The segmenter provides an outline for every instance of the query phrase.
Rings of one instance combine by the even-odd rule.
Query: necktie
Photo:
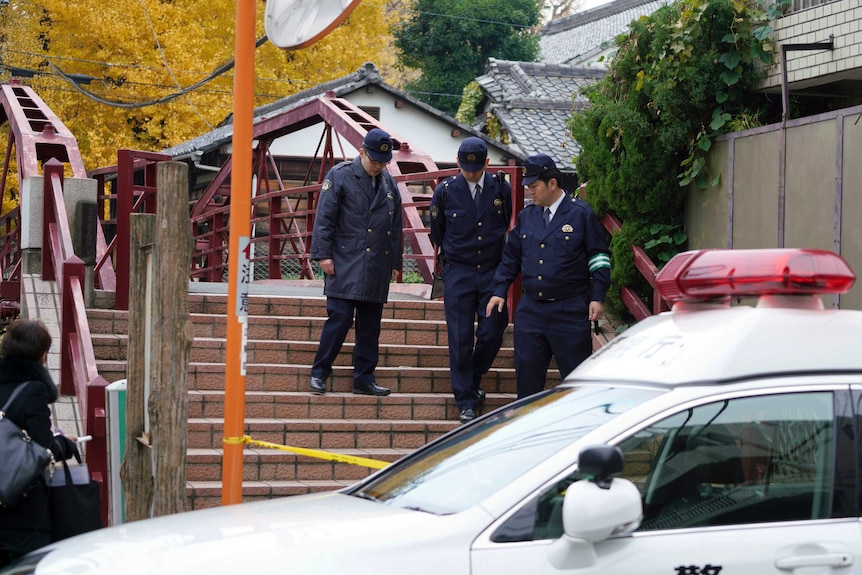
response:
[[[475,186],[474,195],[474,201],[477,207],[479,206],[481,199],[481,192],[482,190],[480,185]]]
[[[546,207],[545,209],[544,207],[543,218],[544,222],[546,227],[547,227],[551,219],[550,208]]]

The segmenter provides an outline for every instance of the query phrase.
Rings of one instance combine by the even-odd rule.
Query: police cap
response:
[[[392,157],[393,142],[388,133],[381,129],[377,128],[372,128],[366,135],[363,142],[363,147],[372,160],[381,163],[387,163],[391,161]]]
[[[523,185],[529,185],[535,181],[541,176],[546,173],[557,169],[556,165],[552,158],[545,154],[539,153],[526,158],[524,162],[523,173],[524,176]]]
[[[467,172],[476,172],[480,171],[484,168],[488,153],[485,143],[481,138],[475,137],[468,137],[460,145],[458,152],[459,167]]]

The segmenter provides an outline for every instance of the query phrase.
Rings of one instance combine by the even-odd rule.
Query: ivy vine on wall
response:
[[[580,181],[587,184],[587,200],[598,213],[614,212],[623,222],[623,230],[612,239],[612,284],[608,302],[610,311],[624,312],[618,296],[621,286],[631,286],[649,302],[649,287],[633,266],[631,245],[647,246],[647,252],[659,265],[687,246],[684,231],[684,203],[690,183],[702,188],[720,183],[721,173],[710,173],[705,159],[715,137],[741,125],[752,126],[772,105],[766,97],[753,91],[774,58],[770,22],[780,15],[790,0],[776,0],[767,8],[755,0],[679,0],[631,23],[629,33],[616,38],[616,53],[603,80],[583,89],[591,105],[570,118],[569,127],[581,150],[575,161]]]

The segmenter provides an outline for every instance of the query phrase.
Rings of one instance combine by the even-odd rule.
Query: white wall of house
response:
[[[787,52],[787,82],[797,89],[839,80],[849,76],[862,77],[862,4],[857,0],[840,0],[793,12],[774,22],[776,51],[775,61],[762,85],[763,89],[781,87],[781,70],[778,51],[781,44],[795,44],[828,42],[830,34],[834,36],[834,50],[792,51]]]
[[[451,124],[407,102],[403,102],[402,107],[396,107],[396,99],[388,93],[378,90],[369,93],[363,88],[342,97],[358,107],[376,107],[380,109],[380,123],[394,137],[409,144],[410,148],[428,155],[437,163],[454,164],[460,142],[471,134],[458,130]],[[323,130],[323,123],[280,138],[274,141],[271,150],[277,156],[308,156],[310,145],[315,145],[320,138]],[[492,148],[488,153],[492,164],[497,165],[504,164],[506,156],[504,150]],[[358,152],[346,140],[340,140],[346,158],[353,158]],[[337,155],[340,148],[336,142],[335,149]],[[453,136],[453,129],[458,131]]]

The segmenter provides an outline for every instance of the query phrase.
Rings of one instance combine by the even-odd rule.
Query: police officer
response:
[[[527,157],[524,163],[524,182],[534,202],[519,213],[516,225],[511,232],[494,279],[494,295],[487,305],[487,313],[502,309],[508,288],[520,270],[523,290],[514,318],[514,347],[518,397],[525,397],[543,390],[550,361],[554,357],[562,377],[566,376],[592,352],[590,323],[603,317],[605,296],[610,283],[610,258],[604,231],[597,217],[587,204],[568,195],[559,185],[561,175],[552,159],[543,153]]]
[[[462,424],[474,419],[486,393],[480,387],[482,375],[489,370],[501,346],[503,334],[509,322],[505,304],[491,313],[485,311],[492,293],[494,272],[500,260],[511,213],[511,188],[503,178],[496,178],[484,172],[488,162],[486,145],[481,138],[471,137],[463,140],[456,157],[461,173],[445,180],[436,187],[430,204],[431,216],[430,234],[443,259],[444,307],[447,324],[451,383]]]
[[[377,385],[373,375],[379,356],[379,338],[383,306],[387,302],[390,280],[396,280],[402,267],[402,205],[399,191],[394,180],[384,168],[392,159],[393,142],[385,131],[375,128],[368,132],[357,158],[334,166],[324,179],[317,208],[312,240],[311,258],[318,261],[325,277],[324,293],[327,297],[327,319],[323,327],[320,343],[311,371],[310,391],[321,394],[326,392],[326,381],[355,317],[355,336],[353,393],[380,396],[388,395],[391,390]]]

